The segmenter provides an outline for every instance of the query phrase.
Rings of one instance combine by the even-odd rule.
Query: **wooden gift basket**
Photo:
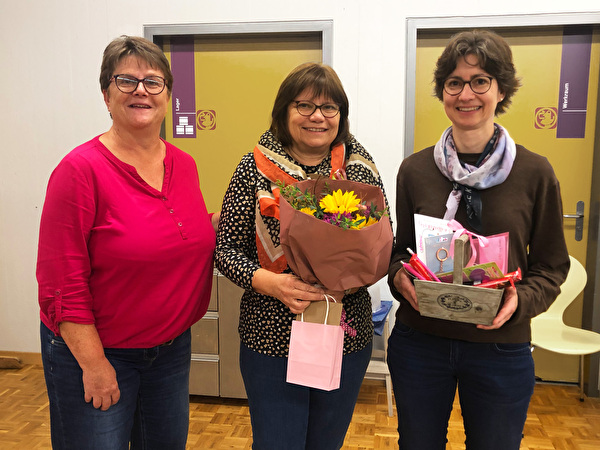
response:
[[[471,249],[467,243],[469,238],[464,234],[454,241],[454,256],[453,283],[427,281],[415,279],[414,283],[421,315],[448,320],[477,324],[490,325],[497,314],[503,295],[504,289],[488,288],[482,288],[474,286],[463,285],[463,268]]]

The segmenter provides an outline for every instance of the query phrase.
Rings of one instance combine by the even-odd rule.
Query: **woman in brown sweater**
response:
[[[397,175],[397,236],[388,278],[392,293],[400,302],[395,326],[389,341],[388,359],[397,405],[400,449],[445,449],[448,422],[457,385],[469,449],[518,449],[535,380],[530,345],[530,319],[546,310],[559,292],[570,265],[562,227],[562,207],[559,184],[547,159],[514,143],[506,130],[494,122],[495,116],[505,111],[519,85],[508,44],[497,34],[485,31],[460,32],[452,38],[438,60],[434,76],[436,94],[452,124],[444,133],[437,144],[414,154],[404,160]],[[486,236],[509,232],[508,272],[522,269],[523,279],[514,287],[505,288],[501,307],[491,325],[478,325],[421,316],[412,280],[402,268],[402,261],[408,261],[407,248],[415,248],[414,213],[458,221],[469,231]]]

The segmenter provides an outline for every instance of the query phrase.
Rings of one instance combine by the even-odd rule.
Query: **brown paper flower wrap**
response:
[[[310,215],[295,209],[281,195],[280,204],[280,242],[289,266],[295,274],[308,283],[321,285],[328,290],[340,291],[373,284],[387,274],[393,243],[393,234],[387,213],[376,223],[358,230],[344,229],[316,218]],[[325,190],[325,182],[331,190],[354,191],[355,195],[367,204],[374,203],[378,210],[384,210],[386,206],[382,190],[377,186],[346,180],[334,180],[325,178],[314,180],[306,180],[294,184],[302,191],[310,190],[318,196]]]

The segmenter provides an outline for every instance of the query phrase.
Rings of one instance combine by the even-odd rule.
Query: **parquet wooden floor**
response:
[[[578,386],[564,385],[538,384],[535,389],[524,432],[521,450],[600,450],[600,398],[587,398],[583,403],[578,400]],[[42,368],[38,365],[29,364],[20,369],[0,369],[0,450],[51,449],[50,442],[48,407]],[[251,449],[251,429],[246,400],[239,400],[192,396],[190,408],[190,430],[188,441],[188,449]],[[387,417],[386,393],[383,381],[365,379],[343,449],[350,450],[397,449],[396,418]],[[447,450],[465,449],[460,408],[457,401],[450,419]]]

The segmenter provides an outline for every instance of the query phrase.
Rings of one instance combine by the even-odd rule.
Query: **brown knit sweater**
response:
[[[442,218],[445,212],[445,204],[453,184],[441,174],[434,161],[432,146],[406,158],[401,165],[397,177],[396,213],[397,217],[397,234],[388,277],[392,293],[401,303],[396,316],[397,320],[417,330],[440,336],[474,342],[517,343],[531,341],[530,319],[546,310],[556,297],[569,269],[569,260],[562,227],[562,206],[559,184],[552,168],[546,158],[517,145],[517,152],[513,167],[507,179],[501,184],[481,191],[483,235],[487,236],[509,231],[509,248],[508,271],[512,272],[520,267],[523,273],[523,280],[517,284],[519,305],[511,319],[499,329],[490,331],[477,329],[476,325],[420,316],[394,287],[392,281],[396,273],[401,267],[401,260],[408,260],[407,247],[415,248],[414,223],[414,213]],[[455,218],[468,230],[465,205],[462,200]],[[459,154],[460,159],[474,165],[479,155]]]

